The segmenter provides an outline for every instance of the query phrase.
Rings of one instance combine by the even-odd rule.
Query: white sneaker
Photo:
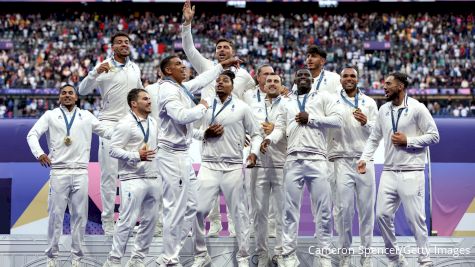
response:
[[[350,257],[346,255],[342,255],[340,258],[339,265],[339,267],[349,267],[350,265]]]
[[[432,262],[428,262],[424,263],[420,263],[420,265],[418,266],[423,267],[433,267],[434,266]]]
[[[155,228],[154,235],[154,237],[162,237],[163,235],[163,225],[159,224],[157,224]]]
[[[135,258],[135,259],[132,258],[127,262],[126,267],[145,267],[145,265],[142,260],[138,259]]]
[[[192,267],[202,267],[207,266],[211,264],[212,260],[209,254],[207,252],[206,255],[202,256],[196,256],[194,257],[194,261]]]
[[[73,259],[71,263],[71,267],[79,267],[80,265],[80,260],[77,260]]]
[[[239,261],[238,262],[238,267],[249,267],[249,260],[247,259],[243,259]]]
[[[408,267],[409,265],[407,261],[403,255],[399,255],[399,256],[398,260],[394,261],[390,261],[387,266],[388,267]]]
[[[373,267],[372,258],[370,257],[362,257],[360,261],[360,262],[362,266],[363,267]]]
[[[261,267],[268,267],[269,265],[269,258],[267,254],[263,254],[258,257],[258,265],[256,266]]]
[[[219,236],[219,232],[222,230],[222,226],[220,221],[211,221],[210,224],[210,228],[207,235],[209,237],[217,237]]]
[[[297,253],[293,253],[291,254],[283,257],[283,266],[288,267],[298,267],[300,263],[296,254]]]
[[[113,236],[114,230],[114,222],[112,221],[103,221],[102,223],[102,227],[105,236]]]
[[[119,263],[115,263],[111,262],[108,258],[105,263],[104,263],[102,267],[121,267],[121,264]]]
[[[331,259],[329,258],[320,257],[319,264],[320,262],[320,267],[332,267]]]
[[[271,238],[276,238],[276,231],[275,224],[273,227],[269,227],[268,230],[268,237]]]
[[[56,258],[47,258],[47,267],[57,267],[58,265]]]
[[[277,266],[280,267],[284,267],[283,256],[281,255],[274,255],[272,259],[272,263]]]
[[[234,223],[229,223],[228,221],[228,225],[229,237],[234,237],[236,236],[235,227]]]

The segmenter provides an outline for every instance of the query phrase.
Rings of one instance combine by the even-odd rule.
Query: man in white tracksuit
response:
[[[361,155],[365,144],[373,128],[377,115],[377,106],[375,101],[366,95],[357,88],[358,78],[357,70],[352,67],[345,67],[341,73],[341,83],[343,87],[340,92],[340,96],[338,106],[343,119],[343,126],[339,129],[330,129],[330,138],[328,150],[328,158],[334,165],[334,175],[336,179],[336,202],[337,208],[340,212],[339,224],[339,246],[342,252],[349,251],[352,241],[352,226],[354,214],[355,198],[358,211],[360,227],[361,247],[370,251],[373,234],[374,220],[375,189],[374,162],[368,162],[367,174],[359,174],[356,170],[356,164]],[[350,267],[350,258],[348,253],[341,253],[339,267]],[[362,267],[372,267],[371,258],[369,252],[362,255],[361,261]]]
[[[118,159],[118,173],[121,184],[121,197],[120,216],[114,232],[112,248],[103,267],[120,267],[126,248],[127,242],[138,219],[141,220],[130,259],[125,266],[130,267],[145,267],[144,261],[153,238],[156,222],[158,218],[158,202],[161,201],[160,192],[161,181],[157,176],[157,170],[155,165],[152,161],[157,147],[157,122],[149,115],[151,111],[151,102],[150,95],[143,89],[132,89],[127,96],[127,101],[130,108],[129,113],[122,118],[115,127],[111,140],[110,156]]]
[[[197,72],[202,73],[212,68],[216,64],[213,61],[202,56],[199,51],[195,48],[191,31],[191,24],[195,11],[195,6],[191,7],[191,2],[187,0],[184,5],[183,10],[183,17],[185,21],[182,26],[182,46],[187,58]],[[230,68],[235,73],[236,77],[234,81],[234,88],[232,94],[239,99],[243,99],[244,94],[247,90],[251,90],[255,87],[255,82],[251,75],[243,68]],[[235,53],[233,42],[227,39],[219,39],[216,43],[215,57],[218,63],[230,58],[234,57]],[[208,218],[210,221],[210,229],[207,236],[217,237],[222,228],[221,223],[221,216],[219,208],[219,198],[218,198]],[[215,83],[214,81],[204,87],[201,93],[201,97],[207,99],[212,99],[216,96],[215,87]],[[228,212],[228,228],[231,237],[235,235],[234,226],[231,216],[230,217]]]
[[[267,64],[265,64],[258,67],[256,78],[257,84],[253,90],[246,91],[243,98],[244,102],[248,104],[259,123],[265,123],[264,108],[264,100],[266,97],[266,91],[265,87],[266,81],[266,77],[274,72],[273,68]],[[249,190],[247,191],[250,202],[250,236],[254,235],[255,228],[254,219],[255,221],[256,211],[255,207],[256,205],[255,195],[256,177],[251,175],[252,170],[250,170],[245,171],[246,181],[249,180]],[[269,216],[268,220],[269,226],[269,231],[268,233],[270,237],[276,237],[276,233],[275,216],[273,208],[273,200],[269,207]],[[245,149],[244,154],[245,158],[249,153],[249,149]]]
[[[258,256],[258,267],[264,267],[269,265],[269,261],[267,237],[268,227],[270,219],[268,215],[270,211],[270,206],[273,206],[275,215],[275,231],[274,235],[276,238],[275,242],[274,255],[278,257],[282,255],[282,229],[283,221],[282,213],[284,206],[283,169],[286,157],[287,143],[287,139],[284,135],[277,144],[268,148],[269,151],[262,151],[264,154],[258,156],[256,167],[252,169],[251,175],[251,179],[256,181],[255,193],[256,203],[254,209],[254,223],[256,230],[256,252]],[[254,110],[253,114],[262,125],[261,135],[265,136],[269,135],[273,130],[281,104],[288,100],[280,95],[282,85],[281,78],[277,75],[272,73],[265,78],[265,90],[267,94],[258,96],[263,99],[250,107]],[[261,94],[258,90],[257,94]]]
[[[339,74],[324,69],[327,55],[326,51],[316,45],[312,45],[307,48],[305,65],[310,71],[312,75],[312,91],[326,91],[336,99],[339,98],[341,86]],[[334,167],[333,162],[328,161],[328,175],[332,193],[331,195],[333,207],[334,224],[338,233],[338,223],[339,213],[335,198],[336,194],[336,178],[334,174]],[[316,222],[315,208],[312,204],[312,212],[314,216],[314,221]],[[332,140],[327,129],[325,136],[328,136],[327,141]],[[294,84],[292,88],[292,92],[297,91],[297,85]]]
[[[255,119],[248,105],[242,101],[232,96],[234,73],[226,69],[218,78],[216,82],[216,96],[212,101],[212,105],[203,118],[202,135],[202,164],[198,179],[200,185],[199,190],[200,199],[199,199],[194,228],[195,259],[193,267],[205,266],[212,262],[207,250],[205,240],[205,228],[204,222],[221,190],[222,191],[236,227],[236,235],[239,249],[236,255],[238,266],[249,266],[249,234],[248,230],[249,218],[247,203],[242,201],[245,197],[244,180],[242,168],[243,158],[243,151],[246,131],[251,135],[251,156],[256,158],[262,138],[259,133],[259,125]]]
[[[425,179],[424,172],[426,156],[428,146],[439,142],[439,133],[435,123],[429,111],[423,104],[412,98],[407,96],[406,89],[409,83],[407,75],[400,73],[392,73],[386,79],[384,85],[385,95],[388,102],[380,108],[375,126],[366,144],[357,168],[360,173],[365,173],[367,164],[371,159],[379,144],[380,140],[384,138],[385,158],[383,171],[381,175],[376,206],[376,217],[383,238],[385,242],[386,254],[390,261],[388,266],[410,266],[397,246],[394,225],[394,216],[401,202],[404,206],[404,212],[409,225],[415,237],[419,256],[418,261],[421,266],[433,266],[429,254],[427,229],[425,221]]]
[[[48,246],[45,252],[48,258],[47,267],[54,267],[59,266],[56,259],[59,255],[59,239],[62,233],[64,214],[69,202],[69,210],[71,214],[72,243],[71,247],[73,267],[79,267],[80,261],[84,254],[82,246],[88,214],[88,167],[92,134],[93,132],[105,138],[110,138],[111,131],[106,131],[107,127],[103,126],[88,110],[82,110],[75,106],[77,95],[73,86],[67,85],[61,88],[59,97],[60,107],[47,111],[38,120],[27,135],[27,141],[32,153],[44,167],[51,167],[50,178],[50,189],[48,199]],[[46,133],[49,155],[45,153],[39,143],[40,137]]]
[[[130,39],[127,34],[120,32],[111,37],[113,56],[105,60],[96,66],[81,82],[79,86],[79,94],[84,95],[92,93],[97,88],[102,96],[102,108],[100,112],[99,119],[103,125],[113,129],[121,117],[126,115],[128,109],[126,101],[127,93],[134,88],[143,88],[141,80],[141,74],[138,65],[130,61]],[[109,154],[110,146],[110,141],[102,138],[99,141],[98,157],[101,168],[101,200],[103,209],[101,216],[102,226],[105,235],[111,236],[114,230],[114,213],[116,194],[116,185],[118,173],[117,159],[112,158]]]
[[[164,224],[163,239],[167,241],[164,245],[162,256],[157,259],[157,263],[162,266],[168,266],[179,265],[179,253],[192,225],[196,215],[197,195],[196,191],[197,187],[196,178],[189,153],[189,147],[191,143],[193,134],[193,123],[203,117],[208,107],[207,102],[203,99],[198,103],[192,94],[197,91],[217,77],[225,67],[239,63],[239,59],[231,58],[224,61],[190,81],[184,82],[186,78],[186,68],[177,56],[170,56],[162,60],[160,68],[164,77],[158,93],[159,123],[158,151],[157,155],[159,176],[163,179],[163,216]]]
[[[282,136],[286,133],[288,145],[286,161],[284,167],[284,184],[285,194],[283,240],[283,265],[289,267],[299,266],[299,261],[296,254],[298,229],[300,214],[300,208],[303,185],[306,184],[315,210],[317,230],[317,242],[316,246],[320,251],[315,258],[322,267],[332,266],[328,253],[331,236],[331,196],[330,185],[328,181],[327,142],[324,134],[328,128],[337,128],[342,126],[342,117],[336,110],[337,106],[333,97],[325,91],[311,91],[312,78],[309,69],[299,69],[294,77],[297,85],[297,95],[293,95],[281,107],[274,130],[262,143],[261,149],[265,149],[271,144],[276,144]]]
[[[158,114],[158,92],[160,88],[160,84],[162,83],[162,79],[158,79],[155,83],[146,86],[145,90],[147,91],[150,96],[151,102],[152,103],[150,116],[156,120],[154,121],[159,121]],[[163,201],[159,201],[158,208],[158,216],[157,223],[154,236],[160,236],[161,238],[163,231]],[[161,198],[162,194],[160,194]]]

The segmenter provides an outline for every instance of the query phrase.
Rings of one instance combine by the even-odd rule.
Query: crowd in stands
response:
[[[291,84],[293,71],[304,64],[306,47],[311,44],[322,46],[328,53],[326,69],[338,71],[344,65],[351,64],[357,66],[361,74],[359,84],[363,88],[380,88],[385,74],[395,71],[401,71],[409,74],[412,80],[411,86],[423,90],[427,88],[475,88],[475,15],[421,14],[405,15],[397,13],[350,13],[331,15],[326,14],[266,15],[246,11],[230,14],[212,15],[203,13],[197,14],[193,26],[194,41],[199,50],[208,58],[214,58],[214,41],[221,36],[235,40],[237,54],[245,61],[245,66],[252,74],[255,67],[269,62],[282,77],[287,85]],[[155,82],[157,78],[157,67],[160,59],[181,50],[180,28],[181,14],[135,13],[127,16],[77,12],[73,13],[39,14],[0,14],[0,40],[13,41],[13,49],[0,50],[0,90],[7,88],[56,88],[66,82],[77,86],[92,67],[110,55],[110,36],[117,31],[127,31],[132,39],[132,59],[141,66],[144,85]],[[365,51],[364,41],[390,41],[390,50]],[[34,106],[26,114],[41,112],[40,108],[50,108],[49,101],[24,100],[25,107]],[[435,115],[441,110],[455,110],[459,107],[449,107],[447,103],[437,103],[443,106],[438,109],[432,104]],[[8,110],[9,100],[4,98],[0,107],[0,115],[4,105]]]

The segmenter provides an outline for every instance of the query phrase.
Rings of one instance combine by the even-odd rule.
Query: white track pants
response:
[[[101,175],[100,186],[101,198],[103,210],[101,214],[101,218],[102,222],[114,222],[114,212],[116,196],[117,189],[116,184],[118,176],[118,163],[117,159],[110,157],[109,153],[110,149],[110,140],[105,139],[100,137],[99,141],[98,160],[100,165]],[[115,127],[116,123],[108,121],[101,121],[102,124],[111,128]]]
[[[49,217],[48,226],[48,246],[45,252],[48,258],[54,258],[58,257],[58,243],[63,230],[63,226],[64,214],[67,206],[69,205],[72,242],[71,251],[73,259],[80,260],[83,256],[82,242],[84,238],[88,215],[88,175],[87,170],[79,170],[77,174],[58,174],[52,169],[49,182],[50,188],[48,199],[48,213]]]
[[[425,208],[424,204],[425,198],[425,182],[424,171],[382,171],[377,198],[376,213],[377,221],[383,238],[385,242],[386,251],[397,248],[394,224],[394,220],[395,214],[401,203],[404,205],[404,210],[407,221],[415,237],[416,243],[419,253],[418,263],[431,262],[428,249],[428,235],[425,220]],[[399,256],[396,254],[386,254],[390,260],[396,260]]]
[[[367,172],[364,174],[360,174],[356,171],[358,158],[339,158],[334,161],[336,184],[336,206],[340,213],[339,224],[338,228],[339,234],[339,247],[347,249],[351,247],[352,241],[352,225],[354,214],[355,198],[356,196],[356,206],[358,210],[359,224],[361,240],[361,246],[365,248],[370,249],[372,241],[374,225],[374,209],[376,193],[374,166],[374,162],[367,162],[366,168]]]
[[[144,260],[149,250],[150,245],[153,240],[155,227],[158,217],[157,210],[160,199],[160,191],[161,181],[158,179],[132,179],[130,180],[121,181],[121,202],[119,219],[116,225],[113,237],[112,249],[109,255],[109,260],[115,263],[119,263],[125,252],[127,242],[139,217],[141,220],[135,239],[134,246],[131,253],[131,258],[135,258]]]
[[[266,255],[268,252],[268,244],[267,240],[268,234],[270,202],[274,208],[276,228],[276,244],[273,252],[277,255],[282,255],[282,231],[283,219],[282,212],[284,208],[283,168],[268,168],[254,167],[251,172],[251,179],[256,180],[255,195],[255,200],[256,204],[254,208],[254,225],[256,232],[256,253],[259,255]]]
[[[196,214],[193,233],[194,237],[195,252],[195,256],[204,255],[207,251],[205,240],[205,227],[204,222],[219,194],[219,191],[223,192],[228,207],[235,224],[236,230],[236,236],[238,244],[237,260],[241,261],[249,258],[249,232],[248,228],[249,222],[249,218],[247,206],[247,202],[243,201],[245,199],[245,193],[243,181],[243,173],[241,168],[229,171],[224,171],[212,170],[202,166],[198,177],[199,183],[198,193],[200,197]]]
[[[317,226],[316,233],[317,241],[315,246],[324,251],[330,247],[331,231],[331,194],[330,185],[328,179],[328,165],[326,160],[296,160],[294,161],[286,161],[284,169],[284,185],[285,193],[284,216],[283,239],[283,252],[285,256],[295,252],[297,248],[297,243],[298,227],[300,219],[300,211],[303,187],[306,183],[317,217]],[[328,257],[325,254],[320,256]]]
[[[159,175],[163,180],[163,240],[165,240],[163,247],[162,262],[168,265],[179,264],[179,254],[190,231],[196,216],[198,182],[192,166],[191,158],[187,151],[175,151],[171,152],[160,148],[157,153],[158,167]]]

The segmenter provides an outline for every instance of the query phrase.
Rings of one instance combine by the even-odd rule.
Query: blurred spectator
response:
[[[213,40],[222,37],[234,39],[239,56],[244,60],[244,67],[253,72],[255,67],[270,62],[278,74],[282,75],[288,86],[292,82],[295,69],[305,64],[305,49],[312,44],[321,46],[328,51],[327,69],[339,71],[342,66],[350,63],[356,66],[361,73],[359,83],[360,88],[380,88],[385,75],[394,71],[401,71],[409,74],[412,80],[411,86],[419,89],[438,88],[475,88],[475,19],[474,15],[440,14],[360,13],[324,14],[309,13],[288,15],[263,13],[256,14],[249,10],[230,14],[196,14],[197,21],[203,23],[193,23],[194,42],[204,57],[213,58],[215,50]],[[157,66],[162,58],[179,51],[181,18],[179,14],[163,14],[152,12],[133,12],[129,15],[106,15],[95,13],[74,12],[66,14],[61,13],[43,14],[0,14],[0,39],[13,41],[14,49],[0,51],[0,88],[56,88],[66,82],[77,86],[92,67],[111,55],[110,36],[120,29],[129,32],[134,45],[130,55],[141,67],[143,86],[157,81]],[[4,99],[5,112],[3,116],[37,116],[56,105],[56,101],[44,99],[31,98],[10,100]],[[448,100],[428,104],[433,115],[440,116],[463,115],[461,110]],[[390,51],[365,50],[364,41],[390,41]],[[98,99],[88,99],[81,102],[85,108],[97,113],[100,107]]]

